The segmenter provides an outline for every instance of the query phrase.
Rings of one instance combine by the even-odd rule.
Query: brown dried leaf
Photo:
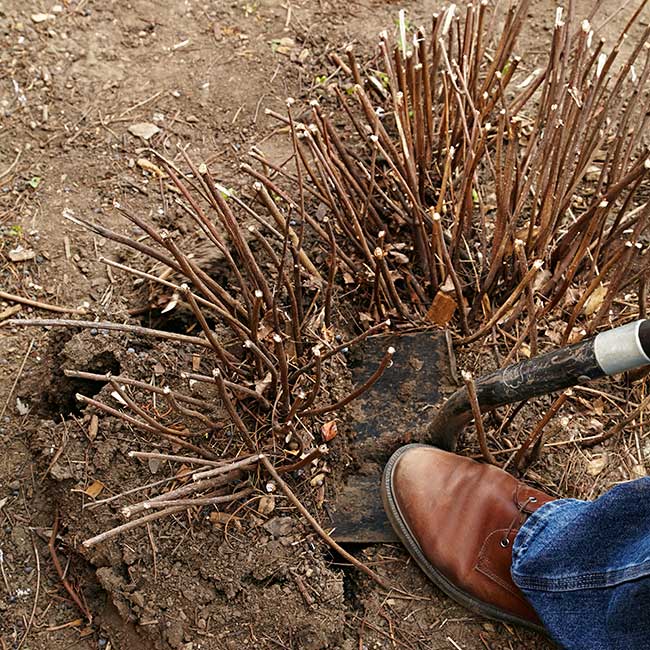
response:
[[[606,453],[596,456],[589,461],[587,467],[587,473],[592,476],[596,476],[602,472],[608,464],[608,457]]]
[[[408,264],[410,260],[408,256],[395,250],[390,250],[389,255],[393,257],[397,263],[404,264]]]
[[[96,437],[98,432],[98,428],[99,420],[97,415],[93,414],[90,421],[88,431],[88,436],[91,441],[94,441]]]
[[[181,482],[187,482],[189,479],[193,471],[192,467],[185,464],[182,464],[175,476]]]
[[[608,290],[606,286],[602,285],[596,288],[586,301],[583,310],[584,314],[588,317],[598,311],[602,305],[607,294]]]
[[[263,515],[268,515],[274,510],[275,506],[275,497],[272,495],[265,495],[260,498],[258,505],[258,512]]]
[[[441,327],[445,327],[451,320],[457,307],[456,301],[449,295],[441,291],[439,291],[436,295],[426,315],[427,320]]]
[[[212,524],[217,525],[228,525],[232,521],[236,522],[239,521],[239,518],[231,514],[223,512],[218,511],[214,511],[210,513],[209,518]]]
[[[323,437],[323,440],[327,442],[333,439],[338,433],[337,429],[337,425],[335,420],[331,420],[323,424],[321,428],[321,432]]]
[[[263,395],[265,391],[272,382],[272,377],[269,371],[264,378],[255,384],[255,392],[259,394],[259,395]]]
[[[325,442],[329,442],[333,438],[335,438],[338,431],[336,424],[336,420],[328,420],[320,429],[321,433]]]
[[[8,252],[9,259],[14,262],[21,262],[28,261],[34,259],[36,255],[34,251],[30,249],[24,249],[20,244],[17,248],[13,249]]]
[[[101,481],[96,480],[82,492],[86,494],[86,495],[92,498],[95,498],[101,493],[105,486]]]
[[[647,476],[647,472],[644,465],[638,464],[634,464],[631,469],[631,479],[635,479],[640,478]]]

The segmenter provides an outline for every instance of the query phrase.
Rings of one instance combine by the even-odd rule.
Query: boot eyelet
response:
[[[529,499],[531,503],[537,503],[537,498],[535,497],[530,497],[530,499]]]
[[[501,547],[505,548],[509,547],[510,543],[510,540],[507,538],[503,538],[500,542]]]

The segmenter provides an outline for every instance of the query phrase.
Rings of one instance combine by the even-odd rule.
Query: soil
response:
[[[62,368],[75,367],[96,372],[124,372],[148,380],[192,361],[138,337],[96,331],[0,329],[0,522],[0,640],[3,648],[59,649],[202,648],[464,648],[553,648],[539,635],[480,619],[449,600],[428,583],[399,545],[383,544],[354,549],[360,558],[410,595],[388,595],[365,577],[333,557],[287,501],[276,495],[273,510],[261,512],[255,497],[226,523],[207,508],[196,516],[175,515],[85,551],[80,541],[122,521],[116,508],[82,509],[88,498],[82,491],[98,480],[109,495],[156,479],[164,470],[150,463],[135,463],[126,453],[152,445],[114,418],[102,417],[96,437],[89,434],[91,417],[75,402],[75,393],[101,397],[111,390],[95,382],[65,379]],[[328,93],[321,77],[333,70],[327,56],[351,43],[370,53],[381,28],[393,29],[399,6],[375,0],[267,0],[222,2],[72,1],[59,4],[5,0],[0,10],[0,290],[116,318],[141,313],[145,326],[155,320],[170,296],[151,295],[125,275],[108,272],[98,256],[129,260],[117,248],[66,220],[65,216],[90,217],[122,233],[131,228],[112,207],[115,200],[164,227],[167,218],[156,183],[137,163],[152,147],[173,157],[180,143],[197,159],[209,160],[224,187],[240,187],[238,168],[250,146],[261,143],[269,158],[281,159],[290,145],[264,108],[282,111],[289,95],[301,101]],[[563,455],[560,446],[536,465],[530,478],[561,495],[590,497],[639,470],[623,449],[595,450],[595,456]],[[544,47],[554,16],[554,2],[534,1],[519,50],[526,62],[534,61]],[[55,520],[59,521],[58,558],[93,619],[87,622],[63,587],[47,546]],[[292,481],[310,511],[321,512],[319,495],[303,474]],[[404,1],[411,22],[427,24],[435,2]],[[147,141],[130,133],[129,127],[142,122],[155,124],[161,130]],[[345,430],[332,448],[333,466],[345,456]],[[9,252],[19,246],[35,255],[24,261],[10,261]],[[594,479],[591,462],[609,457],[609,466]],[[534,409],[519,416],[521,430],[537,416]],[[627,17],[619,13],[605,28],[615,32]],[[184,332],[182,315],[164,326]],[[601,16],[611,15],[618,3],[606,1]],[[22,313],[51,316],[23,305]],[[0,301],[0,313],[15,304]],[[325,504],[335,486],[327,486]],[[575,3],[588,11],[591,2]],[[473,370],[471,357],[462,362]]]

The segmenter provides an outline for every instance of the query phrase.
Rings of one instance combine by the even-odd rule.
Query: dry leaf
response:
[[[323,424],[321,428],[323,439],[325,442],[332,440],[338,433],[337,429],[337,425],[335,420],[331,420]]]
[[[645,477],[647,473],[644,465],[639,464],[635,464],[631,469],[631,479],[635,479]]]
[[[228,513],[218,511],[214,511],[210,513],[209,518],[212,524],[221,525],[227,525],[232,520],[237,521],[240,519],[235,516]]]
[[[175,476],[182,482],[187,482],[194,470],[188,465],[182,464]]]
[[[452,297],[441,291],[439,291],[436,295],[426,315],[427,320],[441,327],[445,327],[450,321],[457,307],[457,303]]]
[[[31,260],[35,258],[35,252],[30,249],[25,249],[20,245],[14,249],[9,250],[8,254],[9,258],[12,262],[22,262]]]
[[[607,287],[603,285],[599,285],[589,297],[585,303],[583,310],[584,314],[588,317],[590,316],[600,309],[607,294]]]
[[[88,430],[88,437],[92,442],[96,438],[98,431],[98,426],[99,420],[97,414],[92,414]]]
[[[275,497],[272,495],[265,495],[260,498],[258,505],[258,512],[263,515],[268,515],[274,510],[275,506]]]
[[[175,292],[172,296],[170,300],[165,307],[161,310],[161,314],[163,314],[167,313],[171,311],[177,306],[179,299],[179,295]]]
[[[602,398],[598,398],[594,401],[587,404],[593,409],[593,411],[596,415],[600,416],[604,413],[604,409],[605,405]]]
[[[406,264],[408,264],[410,260],[409,261],[409,257],[404,254],[394,250],[390,250],[389,255],[393,257],[397,263]]]
[[[270,372],[261,380],[255,383],[255,392],[262,396],[268,387],[272,382],[272,377]]]
[[[133,124],[128,127],[128,131],[134,136],[142,138],[144,141],[148,140],[160,131],[160,128],[156,125],[152,123],[148,122],[142,122]]]
[[[22,305],[18,304],[9,307],[0,312],[0,321],[1,321],[14,315],[22,310]]]
[[[604,453],[600,455],[593,458],[588,462],[587,469],[587,473],[592,476],[596,476],[600,474],[606,467],[608,462],[608,455]]]
[[[96,480],[82,492],[91,498],[95,498],[101,493],[105,486],[101,481]]]
[[[192,356],[192,366],[193,372],[198,372],[200,368],[202,358],[200,354],[193,353]]]

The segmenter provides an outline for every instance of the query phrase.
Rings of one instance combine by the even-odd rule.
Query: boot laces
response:
[[[511,533],[518,524],[520,524],[521,517],[524,511],[529,504],[537,503],[537,497],[532,496],[527,498],[527,499],[523,504],[518,507],[518,511],[511,523],[504,537],[501,539],[500,544],[503,548],[507,548],[511,544],[509,537]]]

